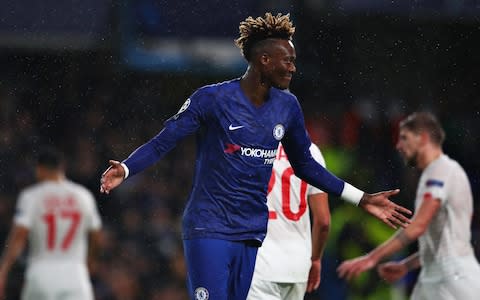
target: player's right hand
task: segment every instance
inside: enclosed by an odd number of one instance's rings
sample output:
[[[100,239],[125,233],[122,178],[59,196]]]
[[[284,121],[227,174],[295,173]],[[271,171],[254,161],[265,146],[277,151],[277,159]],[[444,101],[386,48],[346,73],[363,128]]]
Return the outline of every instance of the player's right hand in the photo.
[[[367,255],[362,256],[342,262],[338,268],[337,267],[337,272],[340,278],[344,278],[350,280],[358,276],[362,273],[371,269],[377,264],[377,260],[371,255],[367,254]]]
[[[306,291],[310,293],[314,291],[319,287],[321,279],[321,259],[315,259],[317,260],[312,260],[312,264],[310,269],[307,283],[307,287]]]
[[[100,192],[103,193],[109,194],[110,191],[122,183],[124,179],[125,175],[125,171],[120,162],[113,160],[109,160],[110,165],[107,169],[102,175],[100,181],[101,185],[100,186]]]

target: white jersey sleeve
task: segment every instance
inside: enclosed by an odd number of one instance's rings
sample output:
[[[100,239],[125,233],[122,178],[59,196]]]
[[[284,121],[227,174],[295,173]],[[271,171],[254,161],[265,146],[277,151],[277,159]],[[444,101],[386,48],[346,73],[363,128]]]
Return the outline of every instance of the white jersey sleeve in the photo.
[[[35,207],[34,208],[35,202],[31,194],[27,190],[23,190],[20,194],[18,198],[14,218],[14,224],[29,228],[32,226],[33,218]]]
[[[326,164],[323,155],[321,154],[320,149],[316,145],[312,143],[310,147],[310,151],[313,158],[320,164],[324,167],[326,167]],[[323,191],[311,185],[308,185],[308,191],[307,195],[312,195],[320,193],[323,193]]]
[[[86,227],[90,230],[96,230],[100,229],[102,224],[100,216],[93,196],[91,192],[85,189],[84,191],[85,195],[84,194],[86,210],[89,212],[86,215],[87,219],[86,220]]]

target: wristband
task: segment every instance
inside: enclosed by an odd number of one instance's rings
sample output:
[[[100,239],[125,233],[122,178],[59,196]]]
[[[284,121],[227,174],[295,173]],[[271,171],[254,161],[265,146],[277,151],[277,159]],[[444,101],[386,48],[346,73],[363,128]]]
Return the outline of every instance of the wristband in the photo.
[[[342,192],[341,197],[348,202],[352,203],[353,204],[358,205],[364,194],[364,192],[346,182],[344,184],[344,188]]]
[[[127,178],[129,174],[129,170],[125,163],[121,162],[123,163],[119,164],[123,167],[125,175],[124,173],[124,179],[125,179]]]

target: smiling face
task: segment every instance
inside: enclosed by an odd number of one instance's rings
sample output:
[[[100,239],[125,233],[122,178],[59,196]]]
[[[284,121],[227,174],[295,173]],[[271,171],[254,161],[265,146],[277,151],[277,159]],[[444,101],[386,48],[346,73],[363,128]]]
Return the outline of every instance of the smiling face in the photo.
[[[398,143],[397,141],[396,148],[404,160],[407,165],[410,166],[416,167],[418,162],[419,149],[421,145],[421,134],[412,131],[405,128],[401,128],[399,134]]]
[[[261,69],[262,80],[264,84],[283,90],[288,89],[293,75],[296,70],[295,64],[296,56],[295,50],[292,41],[281,39],[271,39],[264,47],[260,59],[262,68]]]

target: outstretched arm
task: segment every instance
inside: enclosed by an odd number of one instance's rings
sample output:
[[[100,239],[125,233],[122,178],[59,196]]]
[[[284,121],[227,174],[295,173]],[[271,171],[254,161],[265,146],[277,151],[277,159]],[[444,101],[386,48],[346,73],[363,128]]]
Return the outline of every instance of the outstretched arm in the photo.
[[[363,272],[368,270],[374,267],[383,259],[390,256],[411,243],[416,240],[425,232],[433,218],[441,206],[441,202],[437,199],[425,198],[424,199],[410,225],[406,228],[398,231],[388,240],[376,248],[366,255],[353,259],[345,261],[338,267],[337,271],[340,277],[345,277],[346,279],[350,279],[359,275]]]
[[[392,190],[371,194],[365,193],[346,182],[338,178],[318,163],[308,154],[299,155],[298,153],[309,153],[307,152],[288,148],[289,150],[287,153],[287,147],[293,144],[283,144],[287,154],[297,176],[314,186],[324,191],[341,197],[349,202],[356,204],[363,209],[389,226],[395,229],[399,226],[406,227],[411,221],[402,214],[411,214],[411,211],[401,206],[396,204],[389,199],[392,196],[398,194],[399,190]],[[292,159],[290,153],[294,153]]]
[[[138,148],[130,154],[128,158],[121,162],[114,160],[109,161],[109,166],[106,171],[102,174],[101,181],[100,192],[108,194],[113,189],[122,183],[126,178],[142,171],[155,163],[159,160],[176,145],[178,139],[180,139],[190,131],[180,131],[176,130],[179,125],[175,123],[181,121],[177,120],[173,120],[166,123],[166,127],[162,131],[149,141]]]
[[[338,178],[313,159],[309,150],[311,142],[306,132],[304,124],[303,114],[297,102],[292,111],[290,123],[282,142],[283,146],[296,175],[303,180],[312,185],[330,194],[340,196],[345,200],[360,206],[363,209],[391,227],[397,228],[397,226],[406,227],[410,221],[402,214],[412,214],[409,210],[402,207],[390,201],[389,197],[398,193],[398,190],[387,191],[374,194],[367,194]]]
[[[100,191],[107,194],[113,189],[122,183],[124,179],[142,171],[155,163],[176,146],[177,142],[187,136],[197,131],[205,118],[214,102],[214,98],[207,88],[197,90],[183,105],[177,113],[165,122],[165,127],[154,137],[149,141],[136,149],[122,163],[112,160],[109,161],[110,167],[102,174]]]
[[[324,193],[319,193],[309,196],[308,198],[310,210],[312,214],[312,265],[310,269],[307,285],[307,292],[312,292],[317,289],[321,281],[321,261],[328,237],[330,226],[330,214],[328,202],[328,194]]]
[[[406,234],[405,230],[409,229],[411,227],[407,227],[407,229],[402,229],[396,232],[394,236],[384,243],[367,254],[354,259],[344,261],[338,268],[337,270],[339,277],[349,280],[374,267],[378,264],[381,259],[394,253],[401,249],[405,246],[409,244],[415,240]]]
[[[14,225],[9,234],[2,257],[0,261],[0,299],[4,298],[5,289],[7,281],[7,277],[11,267],[14,263],[23,250],[25,246],[29,232],[27,228],[19,225]]]

